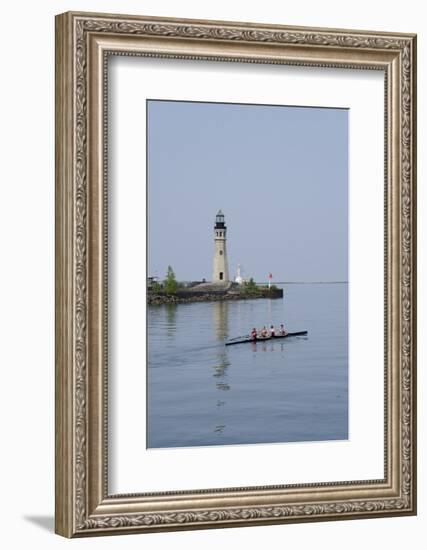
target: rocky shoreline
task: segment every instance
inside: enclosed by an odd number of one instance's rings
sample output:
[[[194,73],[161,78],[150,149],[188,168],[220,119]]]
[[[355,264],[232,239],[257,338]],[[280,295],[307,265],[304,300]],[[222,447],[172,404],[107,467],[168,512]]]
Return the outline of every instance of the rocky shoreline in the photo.
[[[183,291],[169,295],[161,293],[157,293],[149,292],[147,296],[147,304],[151,305],[174,304],[213,301],[248,300],[266,298],[274,299],[283,298],[283,289],[260,289],[255,293],[248,293],[228,291],[208,292],[201,292]]]

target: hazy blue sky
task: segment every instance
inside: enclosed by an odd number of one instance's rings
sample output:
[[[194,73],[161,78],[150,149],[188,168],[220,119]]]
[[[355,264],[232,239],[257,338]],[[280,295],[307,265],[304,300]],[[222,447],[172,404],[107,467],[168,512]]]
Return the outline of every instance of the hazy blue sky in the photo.
[[[237,264],[241,264],[245,276],[262,282],[270,271],[276,281],[318,281],[347,280],[348,262],[348,110],[333,109],[159,101],[149,100],[148,105],[148,274],[163,277],[169,264],[173,267],[179,280],[211,279],[213,244],[213,226],[217,209],[223,209],[228,230],[227,241],[230,277],[235,275]]]

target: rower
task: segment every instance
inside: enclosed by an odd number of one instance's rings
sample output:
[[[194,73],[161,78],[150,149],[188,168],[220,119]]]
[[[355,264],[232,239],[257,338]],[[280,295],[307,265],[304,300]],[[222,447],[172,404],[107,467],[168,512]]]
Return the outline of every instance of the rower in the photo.
[[[255,328],[253,328],[251,332],[251,339],[254,341],[258,340],[257,339],[257,329]]]
[[[264,326],[261,331],[261,337],[263,338],[267,338],[268,336],[268,332],[265,326]]]
[[[270,333],[271,337],[275,337],[275,330],[274,325],[271,325],[270,329]]]
[[[283,324],[281,324],[280,327],[280,335],[285,336],[283,335],[287,335],[286,334],[285,328]]]

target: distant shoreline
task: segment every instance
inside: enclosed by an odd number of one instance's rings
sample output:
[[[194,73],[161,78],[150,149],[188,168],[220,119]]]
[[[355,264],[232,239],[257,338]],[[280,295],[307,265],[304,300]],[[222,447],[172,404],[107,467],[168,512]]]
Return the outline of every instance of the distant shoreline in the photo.
[[[274,284],[325,284],[348,284],[348,281],[275,281]],[[261,283],[257,282],[256,284],[265,284],[265,282]]]

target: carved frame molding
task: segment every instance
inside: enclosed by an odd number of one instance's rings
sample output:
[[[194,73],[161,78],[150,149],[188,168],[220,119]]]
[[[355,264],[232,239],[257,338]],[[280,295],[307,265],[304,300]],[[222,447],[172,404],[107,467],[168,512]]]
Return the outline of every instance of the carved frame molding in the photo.
[[[416,321],[416,197],[415,193],[416,43],[415,35],[273,26],[224,22],[183,20],[70,12],[56,17],[56,418],[56,532],[67,537],[136,532],[217,527],[414,514],[416,510]],[[127,495],[108,495],[107,480],[106,326],[105,249],[106,113],[106,58],[110,55],[131,55],[254,63],[281,63],[308,66],[381,69],[385,72],[386,254],[386,370],[385,478],[381,480],[272,487],[256,487]]]

